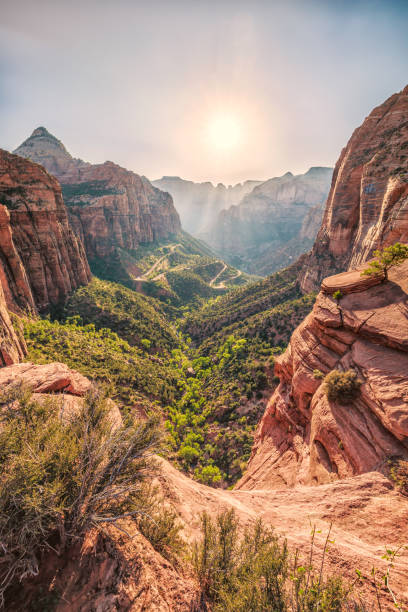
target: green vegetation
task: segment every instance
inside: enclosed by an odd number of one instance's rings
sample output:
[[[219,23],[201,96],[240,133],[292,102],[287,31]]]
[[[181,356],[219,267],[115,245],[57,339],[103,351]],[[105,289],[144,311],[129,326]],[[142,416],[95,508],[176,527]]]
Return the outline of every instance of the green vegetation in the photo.
[[[408,246],[398,242],[393,245],[386,247],[382,250],[378,250],[374,251],[374,255],[375,259],[369,262],[368,267],[360,274],[370,276],[382,275],[384,281],[388,279],[388,271],[393,267],[401,264],[408,259]]]
[[[343,296],[343,295],[340,290],[336,290],[333,294],[333,297],[338,303]]]
[[[225,293],[232,287],[250,282],[254,278],[241,273],[227,265],[219,286],[211,283],[225,264],[203,243],[183,231],[178,234],[152,243],[142,244],[135,250],[116,249],[115,253],[110,256],[109,260],[96,258],[90,261],[91,270],[100,279],[116,282],[156,299],[161,304],[160,308],[173,319],[202,306],[207,300]]]
[[[57,321],[28,319],[24,321],[24,331],[28,349],[27,359],[37,363],[50,363],[54,361],[61,361],[92,379],[110,386],[112,397],[121,403],[130,404],[142,402],[148,406],[155,401],[164,404],[174,401],[179,394],[177,372],[167,362],[167,358],[160,358],[128,343],[108,328],[96,329],[95,324],[81,325],[79,317],[72,317],[61,323]]]
[[[115,332],[130,344],[149,349],[153,352],[161,350],[169,351],[178,346],[179,342],[176,332],[166,319],[157,301],[135,292],[119,284],[107,282],[94,277],[88,285],[77,290],[67,302],[62,316],[65,318],[79,315],[83,324],[93,323],[97,329],[108,328]]]
[[[317,369],[314,369],[313,372],[313,378],[319,380],[323,379],[324,377],[323,371],[322,373],[321,370]]]
[[[265,279],[231,291],[225,295],[209,301],[200,310],[188,315],[182,325],[183,331],[191,337],[194,342],[198,344],[221,329],[257,314],[296,298],[301,298],[297,277],[299,271],[298,266],[294,265]]]
[[[190,359],[180,350],[173,351],[171,365],[178,370],[182,396],[166,409],[167,416],[166,425],[170,452],[178,465],[206,484],[232,484],[241,476],[251,452],[254,431],[265,407],[266,399],[275,385],[273,378],[273,356],[281,351],[265,343],[259,343],[230,335],[206,357],[193,350],[196,358]]]
[[[327,374],[324,380],[325,389],[327,397],[330,401],[335,401],[344,404],[356,398],[360,390],[362,381],[358,379],[357,373],[354,370],[350,369],[344,372],[338,370],[334,370]]]
[[[392,479],[395,483],[401,493],[408,496],[408,461],[401,459],[397,459],[391,467],[390,471],[390,475]]]
[[[76,184],[63,184],[61,185],[64,201],[67,206],[84,206],[89,204],[89,198],[94,198],[109,195],[115,195],[119,193],[118,189],[112,187],[108,187],[108,181],[104,180],[95,180],[93,181],[84,182]]]
[[[122,517],[137,516],[149,509],[143,483],[151,479],[156,469],[151,456],[152,449],[157,447],[160,436],[155,417],[142,422],[126,419],[123,424],[114,422],[110,414],[110,404],[99,391],[93,390],[78,407],[68,422],[60,417],[60,405],[54,396],[40,403],[33,400],[30,393],[20,386],[0,398],[1,411],[0,446],[0,534],[1,541],[0,564],[0,600],[10,584],[38,574],[43,552],[53,549],[60,554],[68,544],[82,537],[88,529],[108,524],[115,525]],[[170,516],[166,516],[164,521],[171,535],[165,544],[159,539],[164,548],[177,539],[177,530]],[[163,524],[156,528],[164,530]]]
[[[299,324],[312,308],[314,295],[292,298],[281,304],[261,310],[263,306],[274,302],[275,298],[265,289],[276,286],[281,295],[296,293],[292,272],[289,276],[289,290],[285,293],[284,279],[288,276],[285,270],[280,278],[256,285],[255,292],[247,292],[246,311],[256,313],[245,317],[245,312],[233,323],[206,337],[200,346],[194,346],[187,335],[182,337],[172,321],[176,315],[174,308],[170,317],[164,312],[168,305],[137,293],[122,285],[94,278],[88,286],[78,289],[58,313],[59,320],[28,320],[24,322],[29,359],[38,363],[61,361],[92,379],[110,385],[112,397],[122,406],[134,405],[148,412],[159,404],[167,435],[167,450],[171,459],[181,468],[199,481],[217,486],[229,486],[241,478],[251,451],[255,428],[265,408],[266,402],[278,382],[273,373],[274,359],[286,345],[294,328]],[[201,264],[207,276],[219,267],[201,258]],[[196,315],[204,318],[208,309],[205,305]],[[197,278],[207,292],[210,286]],[[170,277],[184,273],[170,272]],[[183,296],[183,286],[176,290]]]
[[[192,560],[201,589],[201,606],[208,602],[214,612],[263,612],[267,610],[282,612],[289,610],[300,612],[319,610],[323,612],[341,612],[350,600],[350,594],[353,586],[346,585],[340,577],[331,576],[327,577],[323,576],[324,556],[320,567],[316,570],[310,563],[301,564],[297,551],[294,556],[289,553],[285,539],[281,540],[259,520],[251,527],[247,527],[240,538],[239,533],[239,525],[234,510],[220,513],[214,520],[205,512],[202,516],[202,539],[193,546]],[[313,528],[312,535],[310,561],[313,556],[313,545],[315,532]]]

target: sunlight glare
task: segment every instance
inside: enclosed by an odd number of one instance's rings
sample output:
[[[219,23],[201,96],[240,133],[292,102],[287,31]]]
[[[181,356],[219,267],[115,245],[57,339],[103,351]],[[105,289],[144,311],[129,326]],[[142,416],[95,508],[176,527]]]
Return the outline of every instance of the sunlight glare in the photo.
[[[237,118],[228,114],[220,114],[213,117],[210,121],[208,127],[208,133],[210,145],[218,150],[229,151],[236,148],[239,144],[241,139],[241,129]]]

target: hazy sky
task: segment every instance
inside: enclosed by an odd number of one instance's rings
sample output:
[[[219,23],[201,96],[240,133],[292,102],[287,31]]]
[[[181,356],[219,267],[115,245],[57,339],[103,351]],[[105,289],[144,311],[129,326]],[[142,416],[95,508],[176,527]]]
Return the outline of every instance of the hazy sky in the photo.
[[[95,163],[110,159],[152,179],[166,175],[178,175],[188,179],[232,183],[248,178],[265,179],[288,171],[303,172],[313,165],[333,165],[351,134],[372,108],[408,83],[408,0],[147,0],[0,0],[0,147],[13,150],[38,126],[43,125],[64,142],[73,155]]]

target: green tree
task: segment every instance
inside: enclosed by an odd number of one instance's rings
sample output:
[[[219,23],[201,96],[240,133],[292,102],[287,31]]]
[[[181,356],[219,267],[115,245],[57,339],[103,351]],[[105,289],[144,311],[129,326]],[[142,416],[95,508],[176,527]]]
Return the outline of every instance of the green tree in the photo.
[[[368,266],[362,273],[362,275],[370,276],[374,276],[379,274],[383,274],[383,281],[388,280],[388,273],[389,269],[404,262],[408,257],[408,246],[398,242],[393,245],[386,247],[382,250],[378,250],[374,251],[375,259],[369,262]]]

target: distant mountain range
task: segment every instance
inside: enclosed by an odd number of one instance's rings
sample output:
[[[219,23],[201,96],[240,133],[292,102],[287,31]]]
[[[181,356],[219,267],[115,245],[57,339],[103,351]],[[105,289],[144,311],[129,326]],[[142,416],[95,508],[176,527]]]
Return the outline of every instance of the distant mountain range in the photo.
[[[153,185],[164,191],[170,193],[173,198],[175,206],[180,216],[183,228],[190,233],[197,235],[205,231],[217,218],[220,211],[240,202],[244,196],[251,192],[253,188],[261,183],[261,181],[251,180],[231,186],[226,186],[220,182],[216,187],[210,182],[197,183],[174,176],[164,176],[160,179],[152,181]]]
[[[242,199],[240,203],[220,212],[216,220],[202,233],[202,237],[228,261],[249,272],[264,275],[268,274],[289,264],[310,248],[319,229],[323,214],[324,204],[330,188],[333,169],[324,167],[312,167],[305,174],[295,175],[289,172],[282,176],[270,179],[256,186]]]

